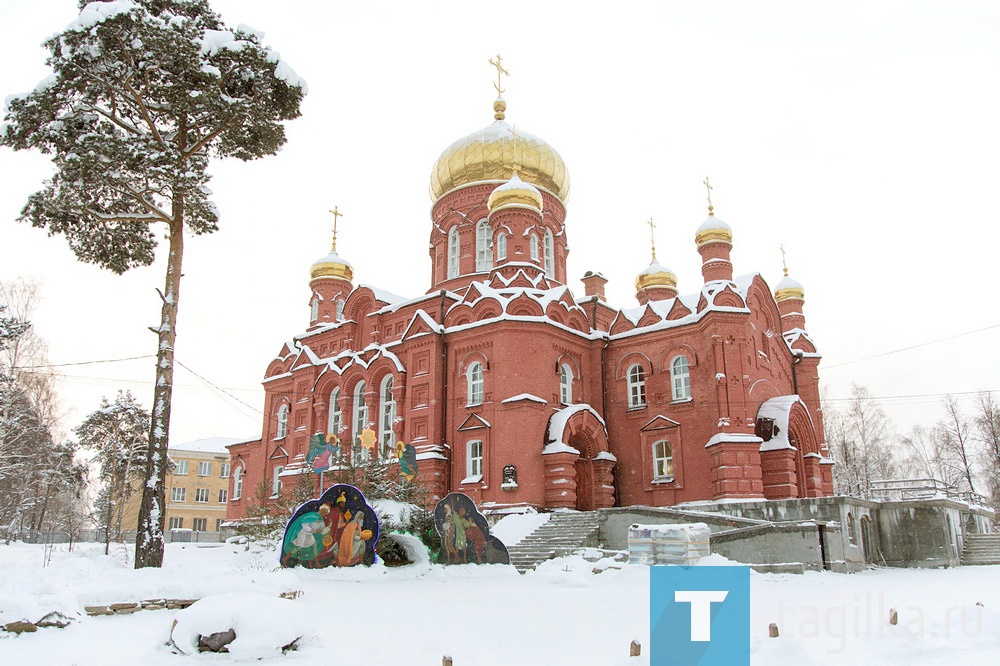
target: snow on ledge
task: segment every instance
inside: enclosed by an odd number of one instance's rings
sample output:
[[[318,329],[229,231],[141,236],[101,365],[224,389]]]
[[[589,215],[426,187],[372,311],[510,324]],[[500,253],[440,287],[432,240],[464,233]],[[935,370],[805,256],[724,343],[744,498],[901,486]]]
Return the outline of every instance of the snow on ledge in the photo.
[[[507,404],[520,401],[530,401],[542,404],[548,404],[547,401],[537,396],[527,393],[522,393],[502,400],[502,404]]]
[[[561,443],[563,439],[566,424],[570,418],[580,412],[586,411],[591,413],[595,417],[605,430],[606,436],[606,425],[604,419],[588,404],[582,403],[563,408],[551,416],[549,422],[546,439],[546,444],[555,443]],[[574,452],[579,452],[574,449]]]
[[[753,443],[760,444],[764,441],[759,437],[753,434],[737,433],[718,433],[709,439],[705,447],[706,448],[722,443]]]
[[[611,453],[607,451],[603,451],[594,456],[592,460],[596,461],[601,460],[607,460],[613,462],[617,462],[617,458]]]
[[[580,451],[561,442],[553,442],[543,447],[542,455],[561,453],[568,453],[580,455]]]

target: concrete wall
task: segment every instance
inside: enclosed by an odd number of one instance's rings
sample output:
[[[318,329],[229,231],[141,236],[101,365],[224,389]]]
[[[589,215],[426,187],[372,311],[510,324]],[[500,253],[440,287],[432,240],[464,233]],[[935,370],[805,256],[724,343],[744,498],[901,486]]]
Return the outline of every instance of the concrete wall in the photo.
[[[961,541],[962,509],[967,509],[966,505],[949,500],[938,499],[934,500],[914,500],[883,503],[879,511],[880,545],[882,555],[887,565],[903,567],[941,567],[956,566],[960,563]]]
[[[616,550],[627,550],[628,527],[634,524],[679,524],[703,522],[707,524],[713,533],[728,530],[765,524],[765,522],[697,511],[681,511],[672,509],[636,506],[605,509],[598,510],[599,538],[605,549]]]

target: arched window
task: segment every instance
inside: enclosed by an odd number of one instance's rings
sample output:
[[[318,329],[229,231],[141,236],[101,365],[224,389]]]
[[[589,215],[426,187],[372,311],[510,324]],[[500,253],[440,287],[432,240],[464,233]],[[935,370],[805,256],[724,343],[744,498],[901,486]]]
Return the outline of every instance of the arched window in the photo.
[[[468,394],[468,406],[479,405],[483,403],[484,388],[483,365],[477,361],[470,365],[467,372]]]
[[[393,449],[395,442],[394,428],[396,415],[396,403],[393,396],[393,375],[388,375],[382,380],[380,392],[381,397],[380,404],[381,423],[380,428],[381,456],[386,458]]]
[[[560,365],[560,402],[565,405],[572,405],[572,393],[573,373],[571,367],[567,364]]]
[[[669,479],[674,476],[671,443],[665,440],[661,440],[653,443],[652,448],[653,472],[654,480]]]
[[[457,227],[453,227],[449,232],[448,241],[448,264],[447,277],[450,278],[458,277],[459,273],[460,245]]]
[[[272,490],[271,497],[277,497],[280,495],[282,487],[282,482],[280,476],[284,470],[284,466],[276,466],[273,471],[272,484]]]
[[[544,271],[546,276],[550,278],[554,278],[554,240],[552,231],[547,229],[544,236],[543,241]]]
[[[314,323],[318,320],[319,312],[319,297],[314,295],[310,305],[310,322]]]
[[[233,473],[233,489],[232,500],[238,500],[242,497],[242,492],[244,476],[244,468],[241,466],[237,466]]]
[[[483,219],[477,224],[476,241],[476,272],[484,272],[490,270],[493,266],[492,243],[492,231],[487,220]]]
[[[479,440],[472,440],[467,443],[466,470],[466,478],[465,482],[471,482],[480,480],[483,473],[483,442]]]
[[[331,392],[329,403],[328,434],[334,434],[339,440],[342,423],[342,412],[340,406],[340,388],[338,387]]]
[[[336,302],[336,321],[343,321],[345,318],[344,314],[345,304],[345,299],[338,299]]]
[[[277,424],[276,439],[280,439],[286,437],[287,434],[289,409],[287,404],[283,404],[278,408],[277,415]]]
[[[690,375],[688,359],[683,354],[674,358],[671,364],[670,369],[672,388],[673,401],[689,400],[691,396]]]
[[[628,388],[628,408],[638,408],[646,406],[645,377],[645,371],[641,364],[633,364],[628,370],[627,376]]]
[[[531,260],[538,263],[539,257],[539,243],[538,238],[536,234],[531,234],[529,238],[529,255]]]
[[[849,512],[846,517],[848,538],[851,545],[856,545],[857,541],[853,514]]]
[[[497,235],[496,250],[497,261],[504,261],[507,257],[507,237],[505,233],[501,232]]]
[[[368,408],[365,402],[364,394],[367,386],[363,380],[356,385],[354,393],[354,411],[353,434],[355,438],[360,437],[362,430],[367,427],[368,421]]]

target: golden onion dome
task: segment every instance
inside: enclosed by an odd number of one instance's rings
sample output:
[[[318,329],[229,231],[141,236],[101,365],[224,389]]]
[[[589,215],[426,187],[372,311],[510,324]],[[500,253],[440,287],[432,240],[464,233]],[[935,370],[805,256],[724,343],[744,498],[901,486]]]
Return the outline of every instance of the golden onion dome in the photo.
[[[727,223],[711,214],[697,229],[695,239],[698,247],[714,242],[719,242],[732,243],[732,229]]]
[[[804,288],[800,283],[786,275],[776,286],[774,294],[775,298],[778,302],[795,299],[804,300],[805,293]]]
[[[496,188],[489,196],[487,206],[490,213],[500,208],[508,206],[529,207],[538,212],[542,212],[543,202],[542,195],[536,187],[521,180],[516,172],[510,180]]]
[[[677,278],[674,272],[654,259],[646,270],[640,273],[635,280],[636,291],[640,292],[646,289],[653,288],[670,288],[676,290],[677,286]]]
[[[350,282],[353,280],[353,268],[349,263],[337,254],[334,247],[330,253],[314,262],[311,267],[311,279],[327,278],[340,279]]]
[[[441,154],[432,170],[430,182],[430,196],[436,202],[447,192],[466,185],[481,182],[506,182],[517,172],[524,181],[549,192],[565,202],[569,196],[570,182],[569,173],[563,160],[554,148],[539,138],[513,129],[503,120],[505,104],[501,98],[494,105],[497,120],[490,125],[456,141]]]

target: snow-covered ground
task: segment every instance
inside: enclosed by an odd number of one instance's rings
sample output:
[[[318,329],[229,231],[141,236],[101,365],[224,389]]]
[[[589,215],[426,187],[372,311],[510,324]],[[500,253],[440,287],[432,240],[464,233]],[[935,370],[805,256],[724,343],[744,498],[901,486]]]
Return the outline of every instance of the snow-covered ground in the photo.
[[[253,658],[254,647],[287,634],[289,617],[301,624],[304,638],[298,651],[265,656],[258,664],[439,664],[443,655],[452,656],[455,666],[529,664],[632,666],[648,663],[648,568],[637,564],[595,573],[595,564],[577,556],[550,561],[524,576],[506,566],[441,566],[424,563],[405,567],[308,570],[278,570],[275,552],[248,552],[240,545],[168,544],[164,568],[135,571],[122,562],[125,550],[108,558],[97,544],[82,544],[69,553],[63,545],[47,559],[44,547],[24,544],[0,545],[0,624],[23,619],[35,621],[54,609],[77,619],[66,629],[48,628],[17,636],[0,631],[0,664],[72,664],[87,665],[217,663],[237,662],[237,655],[204,654],[178,655],[167,644],[174,620],[180,618],[175,636],[206,620],[220,617],[220,603],[254,638],[243,658]],[[967,664],[1000,664],[1000,566],[933,570],[876,570],[858,574],[752,575],[752,664],[785,664]],[[216,609],[146,610],[123,616],[88,617],[83,606],[159,598],[200,598],[215,595]],[[530,530],[508,517],[497,532],[518,535]],[[629,642],[641,641],[644,655],[629,659]],[[300,589],[300,598],[283,603],[279,593]],[[779,624],[780,638],[768,638],[768,624]],[[898,610],[898,625],[888,625],[889,609]],[[703,565],[724,563],[717,555],[703,559]]]

